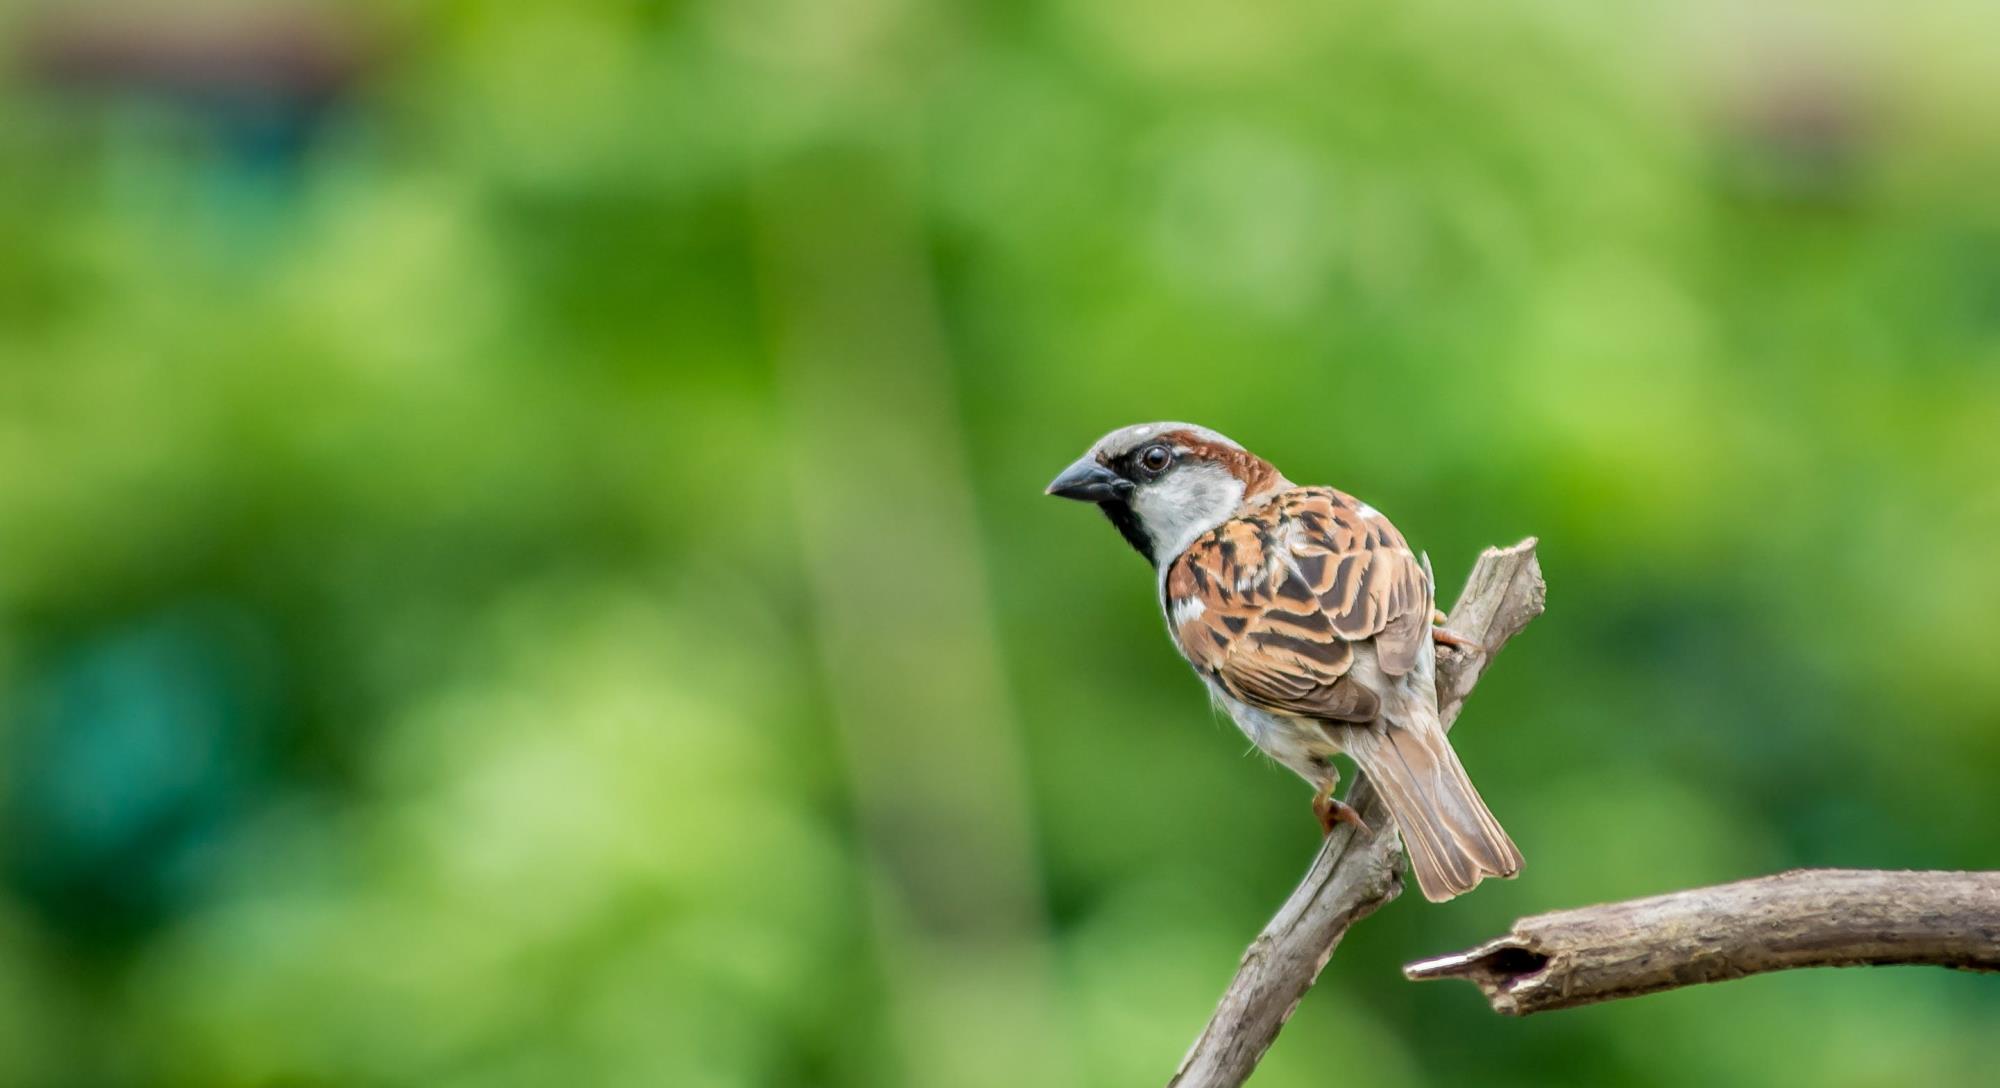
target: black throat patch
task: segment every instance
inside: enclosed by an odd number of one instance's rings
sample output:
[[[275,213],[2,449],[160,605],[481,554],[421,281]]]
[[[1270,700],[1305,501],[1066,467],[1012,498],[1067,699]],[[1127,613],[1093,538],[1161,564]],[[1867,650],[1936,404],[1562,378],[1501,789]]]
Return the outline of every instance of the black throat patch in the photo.
[[[1111,501],[1098,503],[1100,508],[1119,531],[1126,541],[1144,556],[1151,565],[1158,567],[1158,561],[1153,551],[1153,542],[1140,523],[1136,514],[1125,501]]]

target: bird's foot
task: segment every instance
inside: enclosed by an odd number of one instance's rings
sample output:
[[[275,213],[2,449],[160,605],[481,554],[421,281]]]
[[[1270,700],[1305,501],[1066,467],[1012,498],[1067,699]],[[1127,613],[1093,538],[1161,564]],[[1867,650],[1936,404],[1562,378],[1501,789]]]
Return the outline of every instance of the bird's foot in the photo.
[[[1344,823],[1353,824],[1363,835],[1372,834],[1372,830],[1357,809],[1338,799],[1331,796],[1330,792],[1314,797],[1313,810],[1323,829],[1323,834],[1331,834],[1337,825]]]
[[[1486,647],[1479,643],[1454,633],[1441,626],[1447,621],[1447,617],[1442,611],[1434,610],[1432,636],[1434,642],[1440,645],[1457,648],[1470,648],[1486,653]]]

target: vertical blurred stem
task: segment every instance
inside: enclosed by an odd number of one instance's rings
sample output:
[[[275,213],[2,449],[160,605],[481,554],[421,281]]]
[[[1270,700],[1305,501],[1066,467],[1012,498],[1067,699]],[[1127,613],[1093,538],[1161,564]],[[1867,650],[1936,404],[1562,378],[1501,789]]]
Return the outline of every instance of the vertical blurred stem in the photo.
[[[842,738],[872,877],[874,913],[905,1075],[916,1086],[1061,1085],[1075,1081],[1057,1005],[1016,725],[1005,696],[946,351],[905,157],[887,149],[847,146],[802,153],[760,169],[753,198],[762,297],[788,426],[791,472],[830,699]]]

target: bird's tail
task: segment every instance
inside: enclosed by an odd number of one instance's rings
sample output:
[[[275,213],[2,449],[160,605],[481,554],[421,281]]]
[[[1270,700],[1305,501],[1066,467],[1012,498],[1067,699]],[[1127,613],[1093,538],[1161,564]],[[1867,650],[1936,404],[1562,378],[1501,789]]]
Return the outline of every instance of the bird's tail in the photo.
[[[1435,718],[1414,722],[1415,729],[1383,721],[1347,728],[1343,746],[1380,793],[1399,828],[1422,894],[1430,901],[1443,902],[1472,889],[1486,876],[1513,877],[1523,865],[1522,855],[1481,799]]]

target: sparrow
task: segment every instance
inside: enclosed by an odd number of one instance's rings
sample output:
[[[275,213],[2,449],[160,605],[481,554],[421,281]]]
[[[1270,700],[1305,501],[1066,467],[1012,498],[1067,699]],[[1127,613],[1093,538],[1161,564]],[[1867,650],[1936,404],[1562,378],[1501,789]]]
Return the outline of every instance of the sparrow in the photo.
[[[1424,897],[1437,903],[1471,890],[1486,876],[1513,877],[1523,858],[1477,792],[1447,738],[1436,707],[1434,640],[1461,641],[1438,629],[1430,567],[1380,511],[1332,487],[1297,487],[1268,462],[1215,431],[1187,423],[1159,422],[1124,427],[1105,436],[1047,486],[1049,495],[1096,503],[1127,541],[1156,568],[1159,597],[1173,641],[1221,707],[1257,748],[1316,787],[1313,809],[1326,833],[1343,820],[1364,826],[1355,810],[1333,796],[1340,776],[1333,757],[1345,752],[1375,784],[1401,833]]]

